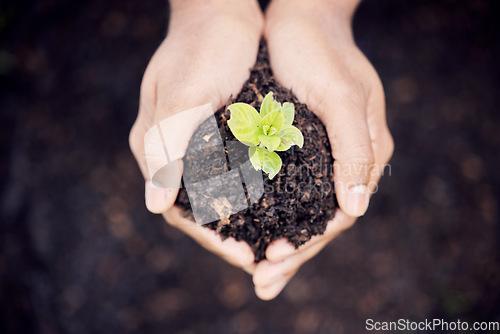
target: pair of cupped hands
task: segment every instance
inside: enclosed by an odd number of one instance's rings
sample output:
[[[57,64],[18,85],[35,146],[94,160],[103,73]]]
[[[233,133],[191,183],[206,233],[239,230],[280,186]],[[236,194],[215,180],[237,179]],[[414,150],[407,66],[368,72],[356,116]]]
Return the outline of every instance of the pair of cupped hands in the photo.
[[[358,0],[273,0],[264,14],[255,0],[172,0],[168,34],[150,61],[142,81],[139,114],[130,134],[130,146],[146,180],[146,206],[152,213],[161,213],[167,222],[183,231],[205,248],[252,275],[257,297],[266,300],[273,299],[280,293],[302,264],[313,257],[334,238],[354,223],[367,209],[371,193],[376,191],[378,182],[384,167],[392,155],[394,144],[386,123],[384,94],[381,82],[373,67],[354,43],[351,26],[351,19]],[[179,189],[157,187],[152,184],[146,163],[144,136],[149,129],[170,116],[191,108],[211,103],[214,111],[223,107],[231,97],[237,96],[255,63],[260,39],[264,36],[267,40],[271,66],[275,77],[282,85],[289,89],[321,119],[327,129],[335,163],[335,186],[340,207],[324,234],[315,236],[305,244],[296,249],[284,239],[274,241],[267,249],[265,260],[254,264],[254,255],[248,244],[230,238],[223,241],[214,231],[193,223],[187,223],[174,203]]]

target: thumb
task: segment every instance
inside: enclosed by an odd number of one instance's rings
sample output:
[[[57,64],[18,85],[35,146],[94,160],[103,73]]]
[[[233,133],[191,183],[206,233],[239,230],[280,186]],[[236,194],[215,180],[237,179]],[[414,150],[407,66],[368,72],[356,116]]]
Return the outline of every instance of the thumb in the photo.
[[[326,114],[325,124],[332,148],[332,154],[335,160],[334,165],[334,169],[335,187],[340,208],[347,214],[354,217],[358,217],[364,215],[368,207],[370,195],[368,187],[374,162],[374,157],[369,130],[366,117],[366,111],[361,99],[341,97],[337,96],[332,101],[330,105],[332,111]]]
[[[145,195],[146,205],[149,211],[153,213],[161,213],[166,211],[172,207],[174,203],[181,185],[181,181],[183,168],[182,159],[185,153],[190,139],[197,128],[203,121],[213,115],[213,110],[211,104],[207,104],[198,107],[192,108],[170,116],[158,122],[146,131],[142,137],[143,145],[141,145],[143,151],[136,155],[138,161],[146,180],[145,189]]]
[[[147,168],[145,176],[146,180],[145,191],[146,208],[153,213],[161,213],[169,209],[175,201],[181,183],[182,171],[182,164],[180,158],[174,159],[170,157],[169,151],[165,144],[167,141],[160,126],[156,124],[147,131],[143,136],[144,146],[144,160]]]

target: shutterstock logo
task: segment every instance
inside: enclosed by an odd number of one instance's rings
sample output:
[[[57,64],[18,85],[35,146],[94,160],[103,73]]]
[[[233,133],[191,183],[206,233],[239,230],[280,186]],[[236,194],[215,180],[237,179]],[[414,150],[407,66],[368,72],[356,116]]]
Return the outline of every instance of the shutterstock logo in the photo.
[[[144,137],[145,156],[150,177],[154,186],[165,188],[179,188],[184,186],[187,192],[196,223],[205,224],[222,219],[247,208],[250,204],[259,199],[264,192],[263,171],[256,171],[249,160],[248,147],[237,141],[225,141],[226,150],[219,131],[211,104],[201,106],[189,109],[164,119],[148,130]],[[187,147],[189,142],[194,133],[195,137]],[[196,131],[200,125],[200,131]]]

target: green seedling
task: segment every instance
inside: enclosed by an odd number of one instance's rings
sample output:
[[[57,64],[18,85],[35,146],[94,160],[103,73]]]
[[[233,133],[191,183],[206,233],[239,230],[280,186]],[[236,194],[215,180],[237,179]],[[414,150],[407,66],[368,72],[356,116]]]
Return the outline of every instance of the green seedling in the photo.
[[[292,145],[296,145],[302,148],[304,141],[303,135],[299,129],[292,125],[295,114],[295,109],[293,103],[286,102],[282,104],[273,99],[273,92],[269,92],[263,100],[260,109],[260,113],[250,105],[245,103],[234,103],[227,107],[231,111],[231,116],[228,121],[228,125],[235,137],[241,142],[249,147],[249,155],[251,163],[256,170],[262,170],[269,174],[269,179],[273,179],[278,173],[282,166],[282,161],[276,151],[287,151]]]

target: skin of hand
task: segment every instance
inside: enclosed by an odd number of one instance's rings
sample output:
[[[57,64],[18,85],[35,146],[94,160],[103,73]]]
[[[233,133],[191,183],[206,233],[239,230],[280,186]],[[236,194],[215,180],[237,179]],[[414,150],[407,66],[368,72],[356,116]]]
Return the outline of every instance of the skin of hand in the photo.
[[[256,294],[263,300],[275,299],[304,262],[315,256],[326,244],[354,223],[356,218],[364,214],[367,209],[370,195],[375,191],[384,167],[392,156],[394,144],[386,123],[383,86],[375,70],[355,44],[352,33],[351,20],[359,1],[345,0],[273,0],[266,12],[265,34],[268,44],[271,66],[278,81],[293,91],[300,101],[304,102],[324,123],[328,133],[334,159],[335,186],[340,207],[334,219],[328,223],[326,231],[323,235],[315,236],[297,250],[284,239],[273,242],[266,251],[267,260],[259,262],[253,276]]]
[[[236,96],[247,79],[257,56],[259,42],[263,32],[264,18],[256,0],[174,0],[170,2],[171,13],[168,34],[153,56],[145,72],[141,86],[140,103],[138,117],[131,130],[129,140],[131,149],[145,178],[146,189],[145,194],[147,209],[154,213],[162,213],[167,222],[183,231],[204,247],[251,274],[255,268],[253,252],[246,243],[229,238],[224,241],[213,231],[187,221],[182,217],[179,208],[173,207],[179,188],[162,188],[153,185],[146,161],[144,137],[148,130],[166,118],[191,108],[211,103],[213,110],[217,110],[225,104],[231,96]],[[182,160],[175,161],[179,179],[182,172]],[[177,144],[187,146],[187,142]],[[164,140],[176,140],[175,137]]]

